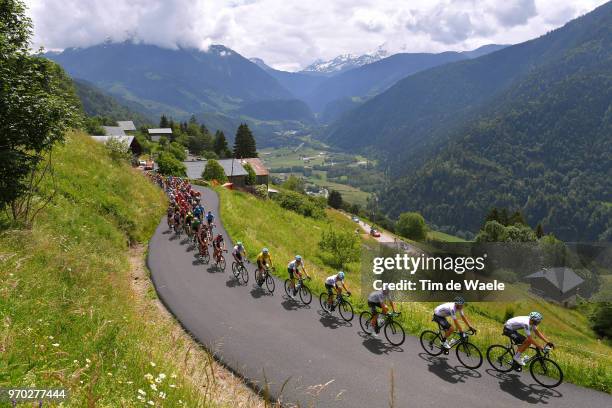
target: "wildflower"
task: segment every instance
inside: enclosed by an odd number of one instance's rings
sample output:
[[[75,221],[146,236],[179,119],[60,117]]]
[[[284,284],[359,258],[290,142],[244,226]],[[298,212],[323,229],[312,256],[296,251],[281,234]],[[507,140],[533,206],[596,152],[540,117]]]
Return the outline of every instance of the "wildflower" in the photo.
[[[141,395],[146,395],[146,392],[144,390],[140,389],[138,389],[138,393]]]
[[[91,363],[91,360],[88,358],[85,359],[87,363]]]
[[[110,372],[108,372],[107,374],[108,376],[112,376],[114,375]]]
[[[170,384],[170,386],[169,384],[170,388],[176,388],[176,385],[174,384]]]
[[[160,373],[158,376],[159,378],[163,380],[164,378],[165,380],[166,376],[164,373]]]
[[[157,365],[153,362],[150,362],[150,364],[153,368],[154,367]]]
[[[52,346],[57,347],[59,347],[60,344],[58,343],[53,343]]]
[[[154,406],[154,402],[150,400],[146,403],[149,405]]]
[[[152,374],[148,373],[143,376],[147,379],[147,380],[152,381],[154,377],[153,376]]]
[[[162,391],[162,392],[159,393],[160,398],[165,399],[166,397],[166,393]]]
[[[157,385],[155,383],[151,383],[153,384],[150,384],[151,389],[155,391],[157,391]]]

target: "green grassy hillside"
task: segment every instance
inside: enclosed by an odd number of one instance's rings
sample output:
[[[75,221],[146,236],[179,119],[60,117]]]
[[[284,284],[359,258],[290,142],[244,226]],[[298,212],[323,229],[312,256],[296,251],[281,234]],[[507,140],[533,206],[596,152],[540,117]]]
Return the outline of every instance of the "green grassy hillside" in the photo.
[[[262,247],[269,246],[279,276],[286,278],[286,263],[296,254],[303,255],[307,271],[317,277],[309,285],[316,296],[323,291],[323,278],[335,272],[324,265],[317,245],[324,230],[330,227],[336,230],[354,231],[355,225],[345,215],[333,210],[327,210],[328,220],[314,220],[283,209],[273,201],[264,201],[247,194],[220,189],[221,215],[224,225],[234,240],[240,240],[245,243],[250,259],[254,258]],[[540,329],[552,339],[557,347],[551,356],[562,365],[567,381],[612,393],[612,348],[609,343],[598,339],[589,327],[588,319],[582,313],[545,302],[524,291],[524,301],[509,303],[472,303],[466,308],[468,315],[480,333],[472,338],[484,353],[488,345],[507,341],[501,334],[501,328],[507,313],[515,315],[526,314],[532,310],[540,310],[546,317]],[[432,328],[431,315],[435,303],[414,303],[401,304],[403,325],[411,333],[416,335],[426,328]],[[347,276],[350,288],[355,295],[351,301],[360,310],[365,307],[360,288],[359,265],[352,265]],[[484,361],[485,369],[489,365]]]
[[[32,230],[23,230],[12,227],[0,216],[4,228],[0,232],[0,387],[67,387],[71,397],[66,406],[82,407],[93,406],[119,407],[142,406],[150,401],[157,406],[211,406],[204,394],[185,379],[186,356],[177,357],[177,344],[182,341],[168,324],[159,324],[159,310],[139,310],[131,284],[129,243],[143,243],[151,236],[165,208],[163,193],[129,165],[112,162],[103,147],[82,134],[68,134],[65,143],[53,149],[57,193],[52,203],[41,213]],[[48,191],[53,187],[50,177],[43,188]]]

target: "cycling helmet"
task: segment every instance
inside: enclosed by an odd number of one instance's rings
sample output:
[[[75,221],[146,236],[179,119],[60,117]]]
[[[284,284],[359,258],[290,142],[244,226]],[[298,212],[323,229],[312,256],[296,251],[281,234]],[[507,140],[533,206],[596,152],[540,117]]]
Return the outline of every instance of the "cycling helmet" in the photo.
[[[269,252],[268,248],[263,248],[262,251],[262,253],[266,254],[270,253]]]
[[[303,258],[299,255],[296,255],[295,258],[296,261],[301,261],[302,259]]]
[[[529,319],[537,323],[541,322],[543,318],[543,315],[540,313],[536,311],[534,311],[529,314]]]
[[[238,247],[243,247],[243,243],[240,241],[238,241],[237,244]]]
[[[339,280],[342,280],[340,281],[344,280],[345,276],[345,275],[343,271],[339,271],[341,272],[338,272],[337,276]]]
[[[382,293],[386,295],[389,294],[390,290],[388,287],[389,286],[385,286],[382,290]]]
[[[466,302],[464,298],[460,296],[456,296],[458,297],[455,297],[454,302],[456,305],[464,305]]]

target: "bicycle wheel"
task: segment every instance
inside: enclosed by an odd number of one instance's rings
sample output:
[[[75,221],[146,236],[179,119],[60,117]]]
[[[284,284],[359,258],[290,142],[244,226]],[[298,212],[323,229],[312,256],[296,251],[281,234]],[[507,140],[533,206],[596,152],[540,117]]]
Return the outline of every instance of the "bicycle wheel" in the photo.
[[[344,320],[348,322],[352,320],[354,317],[354,313],[353,308],[350,302],[346,301],[342,301],[340,305],[339,306],[339,313]]]
[[[285,292],[288,297],[291,297],[293,289],[291,287],[291,281],[290,279],[286,279],[284,282],[284,286]]]
[[[395,346],[400,346],[405,340],[405,333],[403,328],[398,322],[391,320],[385,324],[384,332],[385,336],[389,342],[391,344]]]
[[[563,379],[563,372],[557,363],[546,357],[537,357],[530,363],[530,372],[533,378],[537,383],[546,388],[554,388],[561,384]]]
[[[303,303],[307,305],[311,303],[312,299],[312,295],[308,287],[306,287],[303,283],[300,288],[299,293],[300,297]]]
[[[319,297],[320,305],[322,310],[325,311],[330,311],[328,301],[329,297],[328,293],[324,292],[322,292]]]
[[[430,330],[426,330],[421,333],[420,338],[420,342],[425,352],[433,356],[440,355],[443,351],[442,340],[439,334]]]
[[[225,257],[223,255],[219,255],[219,262],[217,262],[217,266],[223,270],[225,270],[225,265],[226,267],[225,261]]]
[[[513,361],[513,357],[511,349],[502,345],[493,345],[488,348],[486,353],[487,359],[490,365],[496,370],[500,372],[508,372],[512,370],[514,365]]]
[[[267,288],[269,292],[273,293],[275,288],[275,283],[273,278],[269,275],[267,275],[265,282]]]
[[[371,313],[367,311],[363,311],[360,315],[359,319],[361,327],[365,334],[371,335],[373,331],[373,329],[371,325],[372,314]]]
[[[471,369],[475,369],[481,366],[483,359],[482,354],[478,348],[474,344],[467,342],[461,342],[456,348],[456,353],[457,357],[461,364],[467,368]]]
[[[231,265],[233,276],[237,279],[239,279],[240,275],[240,271],[237,263],[236,262],[232,262],[232,267]]]
[[[249,279],[249,275],[247,269],[242,265],[239,267],[240,271],[240,275],[242,280],[245,285],[248,283]]]

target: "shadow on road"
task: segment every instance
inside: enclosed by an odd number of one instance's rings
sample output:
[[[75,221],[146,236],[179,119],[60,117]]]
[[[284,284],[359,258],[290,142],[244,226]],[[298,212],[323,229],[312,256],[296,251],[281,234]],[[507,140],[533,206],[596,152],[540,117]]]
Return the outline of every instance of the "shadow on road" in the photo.
[[[478,371],[469,369],[459,365],[454,367],[449,364],[447,356],[432,356],[422,352],[418,354],[420,358],[428,362],[428,370],[440,378],[450,383],[464,383],[469,378],[481,378],[482,376]]]
[[[516,372],[502,373],[492,369],[486,369],[487,374],[499,380],[500,389],[518,399],[531,404],[549,404],[551,398],[560,398],[564,395],[555,389],[548,389],[535,384],[527,385],[520,380],[520,374]]]
[[[176,234],[173,234],[169,239],[170,241],[174,241],[181,238],[180,237],[180,236]]]
[[[263,296],[273,296],[273,294],[256,284],[253,284],[250,292],[252,297],[256,299],[260,298]]]
[[[208,267],[206,269],[208,273],[224,273],[225,271],[213,263]]]
[[[291,311],[293,310],[306,309],[310,309],[310,305],[307,305],[300,301],[291,298],[286,295],[285,295],[281,298],[283,298],[283,302],[281,302],[281,304],[285,310]]]
[[[388,354],[392,352],[404,352],[403,348],[389,344],[381,338],[370,335],[362,331],[358,331],[358,335],[363,338],[363,343],[362,343],[367,350],[374,354],[382,355],[383,354]]]
[[[332,314],[328,314],[328,313],[321,310],[316,311],[320,316],[320,321],[324,327],[335,329],[341,327],[352,327],[352,323],[344,320]]]
[[[166,235],[170,234],[174,231],[170,230],[166,230],[161,234]]]
[[[230,276],[230,280],[229,278],[226,282],[226,286],[231,288],[238,287],[242,286],[241,282],[233,276]]]

